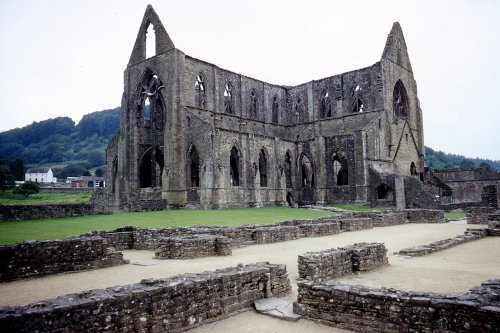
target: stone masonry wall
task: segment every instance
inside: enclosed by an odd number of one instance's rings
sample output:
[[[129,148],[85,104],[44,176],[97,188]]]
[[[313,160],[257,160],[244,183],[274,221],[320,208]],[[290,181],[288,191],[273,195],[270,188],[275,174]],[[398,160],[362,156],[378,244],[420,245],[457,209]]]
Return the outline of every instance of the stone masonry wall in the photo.
[[[484,207],[476,207],[478,208],[473,208],[469,209],[466,213],[467,223],[470,224],[487,224],[488,222],[488,216],[489,214],[493,214],[497,210],[496,208]]]
[[[383,243],[357,243],[350,246],[333,249],[317,252],[309,252],[298,256],[298,272],[299,278],[311,280],[317,282],[321,282],[357,272],[364,272],[378,268],[388,264],[387,251]]]
[[[444,214],[442,210],[420,209],[408,209],[403,211],[404,212],[409,223],[434,223],[447,222],[444,218]]]
[[[155,251],[155,259],[183,259],[212,256],[222,256],[231,255],[230,241],[227,237],[207,235],[193,235],[189,236],[182,236],[170,238]]]
[[[285,266],[265,263],[246,265],[198,274],[186,274],[159,280],[144,280],[137,284],[113,287],[102,290],[90,290],[77,294],[72,294],[22,306],[0,308],[0,326],[4,332],[83,332],[96,331],[119,332],[180,332],[213,321],[222,319],[232,314],[251,308],[255,300],[273,296],[280,297],[289,293],[291,289]]]
[[[404,224],[406,223],[406,215],[402,212],[380,213],[374,212],[353,212],[352,215],[357,218],[371,218],[373,227],[381,227],[397,225]]]
[[[128,262],[124,260],[121,252],[117,252],[107,247],[107,240],[101,237],[88,237],[70,238],[62,240],[42,241],[27,241],[20,243],[5,245],[0,245],[0,281],[8,281],[25,278],[36,277],[65,272],[107,267],[120,264],[124,264]]]
[[[427,245],[422,245],[403,249],[398,252],[398,254],[408,256],[421,256],[433,253],[439,251],[447,249],[451,247],[482,238],[487,236],[487,229],[467,229],[463,235],[459,235],[453,238],[451,238],[434,242]]]
[[[409,292],[392,289],[363,287],[342,284],[324,285],[305,280],[298,282],[298,299],[294,306],[294,312],[312,320],[318,321],[323,324],[360,332],[498,332],[498,324],[500,320],[500,300],[498,296],[500,292],[500,279],[487,281],[463,294],[442,294],[426,292]]]
[[[87,215],[95,214],[93,206],[88,204],[79,203],[81,204],[58,204],[36,205],[0,205],[0,221],[7,221],[26,220],[41,219],[56,218]]]

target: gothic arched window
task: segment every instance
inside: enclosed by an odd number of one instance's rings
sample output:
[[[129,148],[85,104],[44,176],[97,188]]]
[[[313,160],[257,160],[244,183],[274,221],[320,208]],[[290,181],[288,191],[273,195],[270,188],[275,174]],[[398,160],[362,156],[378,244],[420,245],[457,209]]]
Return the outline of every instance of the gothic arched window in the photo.
[[[297,97],[294,104],[294,115],[296,120],[295,123],[297,124],[306,121],[306,118],[304,112],[304,107],[302,101],[303,100],[299,97]]]
[[[196,107],[203,108],[205,108],[206,102],[206,91],[205,80],[203,74],[199,73],[197,76],[195,84],[195,101]]]
[[[352,107],[351,109],[352,113],[360,113],[364,112],[364,107],[362,93],[362,88],[358,85],[356,85],[351,94],[352,96]]]
[[[199,163],[199,155],[197,150],[195,146],[191,146],[190,151],[189,149],[187,168],[188,186],[191,187],[198,187],[200,186]]]
[[[332,112],[331,101],[329,94],[326,90],[321,96],[320,115],[321,118],[330,117]]]
[[[286,181],[286,186],[287,188],[291,188],[292,186],[292,182],[291,169],[292,167],[290,151],[289,153],[288,150],[285,156],[285,165],[284,169]]]
[[[224,95],[224,112],[229,114],[233,114],[233,109],[232,90],[232,86],[230,82],[228,82],[225,84]]]
[[[404,86],[400,80],[399,79],[395,85],[393,95],[393,107],[395,115],[404,117],[408,115],[408,102],[407,97],[406,90]]]
[[[272,122],[274,123],[278,123],[278,118],[279,106],[278,99],[277,95],[275,95],[272,100]]]
[[[348,168],[347,159],[342,157],[342,158],[336,153],[334,153],[333,158],[334,181],[337,186],[341,186],[348,185],[349,182],[348,177]]]
[[[261,149],[259,155],[259,164],[260,184],[261,187],[267,187],[267,160],[266,153],[264,149]]]
[[[249,117],[253,119],[257,119],[258,107],[257,98],[257,94],[255,89],[252,89],[250,93],[249,110]]]
[[[240,184],[240,155],[238,149],[234,146],[233,146],[230,153],[230,184],[233,186],[239,186]]]

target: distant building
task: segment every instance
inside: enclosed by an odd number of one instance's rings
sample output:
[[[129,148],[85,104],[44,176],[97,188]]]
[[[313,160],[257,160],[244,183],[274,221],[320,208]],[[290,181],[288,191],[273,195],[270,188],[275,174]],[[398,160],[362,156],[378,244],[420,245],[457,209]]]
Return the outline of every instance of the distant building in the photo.
[[[53,177],[53,173],[51,169],[52,168],[44,167],[40,167],[38,168],[31,168],[26,171],[25,176],[25,181],[32,181],[40,183],[53,183],[57,182],[57,178]]]
[[[67,184],[71,184],[71,187],[84,188],[104,187],[104,178],[102,177],[86,176],[81,176],[79,177],[67,177],[66,182]]]

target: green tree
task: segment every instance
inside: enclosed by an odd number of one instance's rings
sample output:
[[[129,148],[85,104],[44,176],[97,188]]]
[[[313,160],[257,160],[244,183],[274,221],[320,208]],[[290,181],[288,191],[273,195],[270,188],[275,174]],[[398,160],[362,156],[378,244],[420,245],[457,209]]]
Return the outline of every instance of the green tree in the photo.
[[[27,181],[22,184],[14,189],[13,193],[16,194],[20,194],[25,196],[26,197],[30,196],[28,195],[39,193],[39,184],[35,182],[31,181]]]
[[[481,168],[483,168],[487,170],[491,170],[492,169],[489,163],[488,163],[484,161],[480,163],[479,166]]]
[[[22,159],[18,158],[14,159],[16,160],[10,162],[9,165],[12,175],[16,181],[20,181],[24,180],[25,174],[25,169],[24,164]]]
[[[97,168],[95,171],[95,175],[98,177],[103,177],[104,175],[104,169],[102,168]]]
[[[2,193],[7,189],[13,187],[15,184],[14,179],[11,173],[9,168],[5,165],[0,165],[0,187],[2,191]]]
[[[86,176],[91,176],[91,174],[89,170],[87,170],[81,175]]]

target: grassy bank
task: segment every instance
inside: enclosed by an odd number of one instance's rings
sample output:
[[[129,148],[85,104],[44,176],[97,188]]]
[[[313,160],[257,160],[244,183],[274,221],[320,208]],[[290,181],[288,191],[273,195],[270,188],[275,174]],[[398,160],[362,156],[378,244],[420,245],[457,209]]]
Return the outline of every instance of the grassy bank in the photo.
[[[91,191],[63,192],[56,192],[58,191],[50,192],[46,192],[42,190],[38,194],[33,194],[26,198],[25,196],[17,194],[13,194],[11,190],[0,193],[0,205],[13,205],[36,204],[45,204],[68,203],[84,203],[88,202],[92,194]]]
[[[111,215],[97,215],[55,219],[0,222],[0,243],[11,243],[31,239],[54,239],[75,236],[94,230],[110,230],[129,225],[140,227],[161,227],[202,225],[235,226],[245,224],[268,224],[291,219],[310,219],[333,214],[329,212],[287,208],[283,207],[267,207],[265,208],[247,208],[216,210],[186,210],[182,209],[150,212],[116,212]]]

